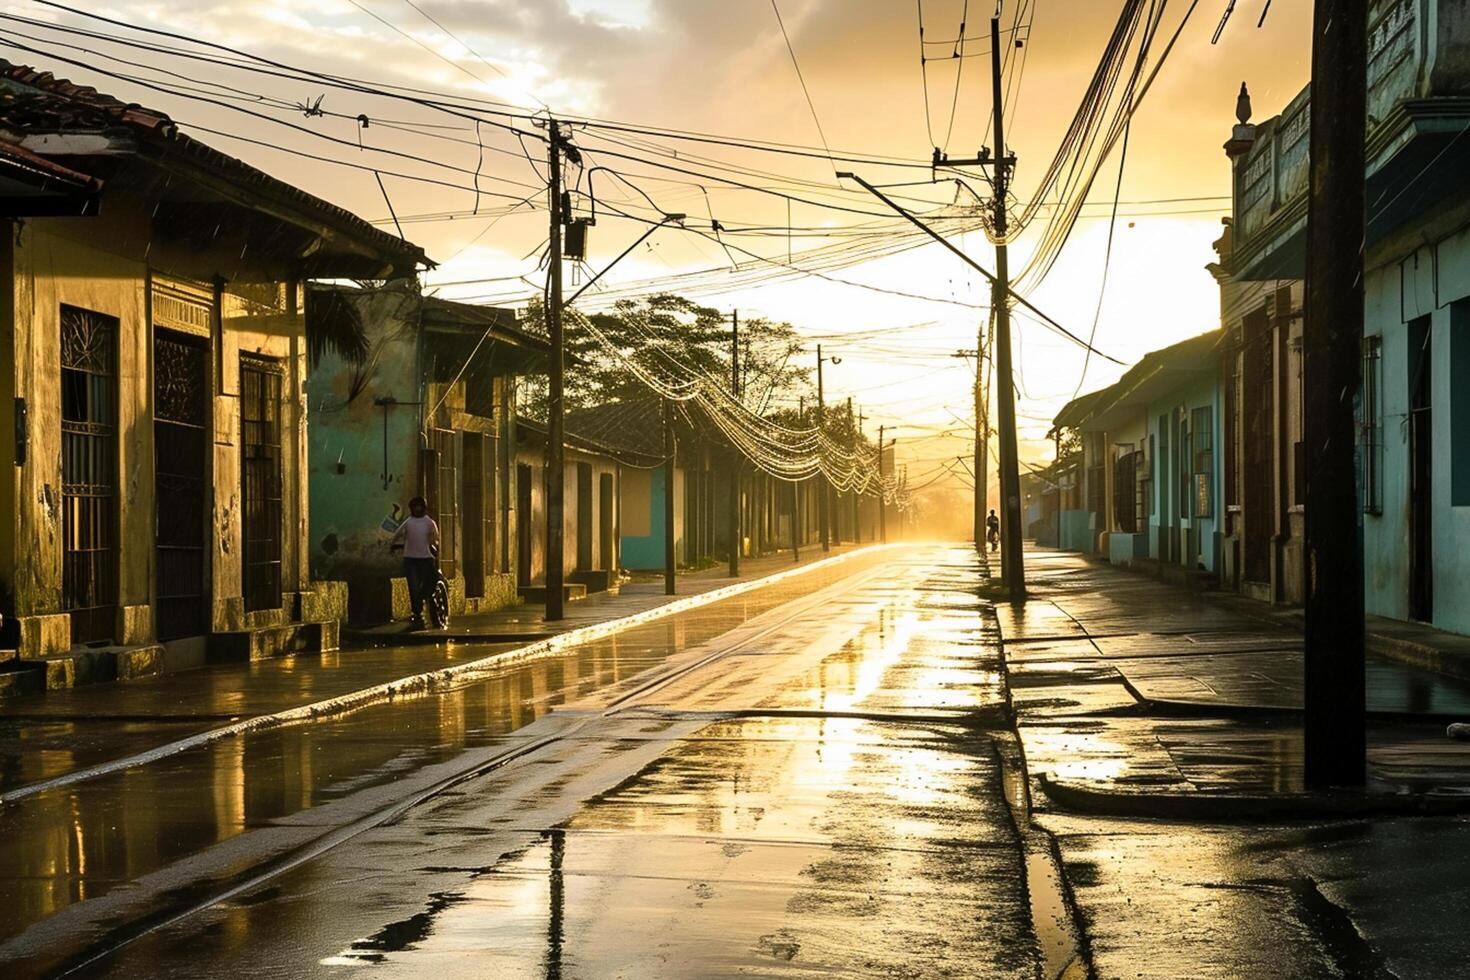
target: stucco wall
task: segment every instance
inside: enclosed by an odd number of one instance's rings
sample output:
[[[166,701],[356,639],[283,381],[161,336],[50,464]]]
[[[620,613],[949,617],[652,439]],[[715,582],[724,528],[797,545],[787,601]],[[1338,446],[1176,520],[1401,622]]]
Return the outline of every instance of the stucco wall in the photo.
[[[421,397],[416,319],[411,297],[401,290],[384,290],[356,296],[369,346],[368,360],[360,366],[347,363],[335,353],[326,352],[306,380],[310,409],[308,469],[310,479],[311,569],[316,578],[347,580],[354,619],[370,618],[368,606],[385,602],[388,578],[402,574],[400,557],[388,549],[397,523],[407,516],[407,503],[418,491]]]
[[[1463,585],[1470,577],[1470,506],[1454,506],[1451,497],[1451,471],[1456,452],[1470,452],[1470,432],[1456,432],[1451,424],[1454,393],[1470,384],[1470,378],[1455,375],[1454,344],[1470,342],[1452,307],[1470,297],[1470,231],[1469,227],[1437,244],[1380,264],[1366,276],[1366,334],[1382,336],[1379,435],[1384,446],[1378,470],[1381,482],[1381,514],[1365,514],[1363,527],[1366,606],[1369,613],[1400,619],[1409,617],[1410,548],[1409,351],[1409,322],[1424,314],[1430,317],[1432,459],[1433,625],[1446,630],[1470,634],[1470,597]]]
[[[60,348],[60,305],[65,304],[116,318],[117,449],[118,541],[120,556],[118,599],[120,605],[148,604],[151,589],[153,534],[152,428],[148,362],[147,266],[56,233],[55,222],[34,221],[23,226],[14,253],[14,320],[16,393],[28,399],[28,460],[16,473],[14,597],[18,616],[62,612],[62,532]]]
[[[623,567],[638,570],[658,570],[664,568],[665,472],[663,466],[647,470],[627,469],[623,476],[623,492],[624,534],[621,540],[621,563]],[[684,508],[678,505],[684,494],[684,470],[676,466],[674,491],[675,503],[675,539],[676,561],[688,561],[684,534]],[[726,511],[719,511],[721,518]]]
[[[213,445],[204,473],[213,491],[207,502],[205,591],[210,601],[209,628],[221,632],[283,619],[292,606],[291,593],[306,586],[304,536],[306,532],[305,427],[303,322],[291,306],[295,291],[282,282],[256,285],[271,273],[243,256],[238,241],[188,249],[138,232],[149,227],[149,215],[134,202],[113,198],[104,219],[37,219],[11,230],[6,335],[7,409],[16,394],[27,399],[27,462],[13,469],[4,512],[6,555],[0,568],[19,617],[62,614],[63,544],[61,437],[60,309],[63,304],[116,319],[116,464],[115,473],[117,613],[112,639],[127,645],[154,641],[156,526],[160,519],[155,502],[153,356],[155,325],[175,327],[154,307],[155,292],[181,276],[192,284],[198,336],[209,343],[206,390],[213,393],[207,433]],[[244,615],[241,593],[239,358],[241,351],[275,358],[281,367],[282,565],[283,611]],[[215,303],[215,288],[202,280],[227,267],[240,285],[226,284],[221,303]],[[60,617],[55,646],[71,643],[64,617]]]
[[[1154,478],[1152,489],[1153,505],[1149,531],[1149,555],[1164,561],[1169,537],[1176,537],[1175,552],[1181,565],[1188,563],[1191,534],[1198,549],[1198,560],[1206,571],[1218,572],[1220,568],[1217,534],[1223,523],[1223,413],[1222,396],[1216,372],[1203,373],[1150,404],[1148,410],[1148,429],[1154,455],[1150,462]],[[1178,418],[1181,411],[1192,421],[1195,408],[1211,408],[1212,468],[1210,479],[1211,508],[1209,517],[1194,516],[1192,509],[1181,511],[1179,497],[1181,478],[1192,471],[1192,461],[1180,458],[1178,440]],[[1159,432],[1160,416],[1166,416],[1171,426],[1165,451],[1159,450],[1165,443]]]

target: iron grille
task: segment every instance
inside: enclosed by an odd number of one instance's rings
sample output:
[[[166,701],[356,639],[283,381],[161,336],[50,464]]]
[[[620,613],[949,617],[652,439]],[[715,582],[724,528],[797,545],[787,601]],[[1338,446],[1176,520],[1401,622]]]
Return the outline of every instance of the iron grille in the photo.
[[[154,341],[154,402],[157,587],[157,632],[160,640],[199,635],[206,631],[205,557],[206,553],[205,495],[207,490],[208,354],[205,344],[180,335],[157,330]]]
[[[117,396],[115,355],[118,321],[112,317],[69,306],[60,307],[61,354],[63,555],[62,606],[71,613],[72,640],[81,643],[113,639],[117,596],[116,431]]]
[[[281,607],[282,503],[281,403],[281,371],[278,362],[268,359],[242,356],[240,393],[242,470],[242,587],[245,609],[249,611]]]

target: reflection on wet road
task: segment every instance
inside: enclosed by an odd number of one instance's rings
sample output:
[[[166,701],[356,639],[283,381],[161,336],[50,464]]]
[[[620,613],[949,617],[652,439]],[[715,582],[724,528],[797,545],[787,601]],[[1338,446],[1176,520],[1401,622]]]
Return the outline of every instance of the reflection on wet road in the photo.
[[[819,568],[774,585],[533,660],[510,662],[487,678],[461,688],[370,705],[324,721],[249,733],[6,805],[0,813],[0,892],[0,941],[78,902],[93,899],[248,831],[292,822],[292,816],[381,787],[386,798],[394,783],[434,766],[448,764],[469,749],[501,744],[555,706],[633,676],[786,602],[888,560],[890,552],[854,556],[834,566]],[[504,648],[463,645],[435,655],[467,660]],[[232,874],[251,859],[244,853],[223,860],[208,872],[213,876]],[[371,662],[426,656],[425,651],[373,651],[363,656]],[[157,723],[140,724],[139,748],[160,742]],[[239,697],[224,691],[225,711],[249,711]],[[49,759],[49,768],[68,772],[78,761],[70,757]],[[289,663],[266,667],[290,684]],[[168,678],[171,691],[185,675]],[[347,659],[359,654],[325,655]]]
[[[685,632],[677,652],[645,651],[644,667],[661,654],[667,661],[639,677],[571,699],[515,736],[544,739],[538,751],[445,790],[403,815],[260,885],[140,937],[104,960],[114,973],[196,977],[234,972],[298,976],[367,968],[386,975],[497,976],[665,976],[853,974],[955,976],[1036,976],[1041,957],[1032,923],[1022,843],[1002,785],[1005,770],[991,730],[1003,722],[1004,688],[995,645],[982,643],[973,554],[933,549],[899,557],[763,616],[730,617],[724,632],[700,644]]]

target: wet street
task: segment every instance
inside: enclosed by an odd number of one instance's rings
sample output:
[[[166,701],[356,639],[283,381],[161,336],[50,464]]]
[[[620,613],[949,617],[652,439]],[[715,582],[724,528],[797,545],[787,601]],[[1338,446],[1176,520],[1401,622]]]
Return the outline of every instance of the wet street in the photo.
[[[1288,633],[1206,600],[1182,601],[1137,577],[1042,558],[1035,599],[1023,608],[993,606],[973,551],[937,545],[864,550],[750,591],[535,657],[505,660],[444,683],[315,719],[251,729],[151,757],[146,748],[241,716],[239,678],[180,716],[166,711],[186,673],[141,683],[129,738],[92,737],[75,715],[53,718],[50,748],[14,743],[0,842],[0,957],[7,975],[576,977],[845,976],[922,977],[1446,977],[1470,951],[1458,922],[1470,896],[1470,824],[1459,813],[1265,818],[1093,814],[1056,799],[1137,800],[1141,794],[1296,792],[1301,776],[1288,670],[1271,665],[1300,651]],[[336,654],[371,671],[477,658],[502,648],[460,646]],[[1260,659],[1244,704],[1213,705],[1200,691],[1235,696],[1210,672],[1229,657]],[[1382,665],[1386,717],[1403,698],[1453,711],[1462,695],[1452,683],[1395,695],[1392,668]],[[1377,736],[1380,781],[1402,778],[1393,751],[1424,727],[1384,723]]]

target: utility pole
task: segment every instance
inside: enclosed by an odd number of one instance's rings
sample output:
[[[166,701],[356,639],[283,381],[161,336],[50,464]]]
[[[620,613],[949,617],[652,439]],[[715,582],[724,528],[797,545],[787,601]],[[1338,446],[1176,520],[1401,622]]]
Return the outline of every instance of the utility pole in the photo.
[[[993,119],[997,145],[993,154],[986,148],[974,159],[952,160],[935,147],[934,166],[991,166],[994,191],[994,233],[996,240],[996,270],[992,275],[952,243],[902,207],[869,182],[849,172],[837,172],[837,177],[852,179],[991,281],[996,331],[992,346],[1000,403],[998,408],[1000,481],[1002,516],[1002,574],[1013,602],[1025,600],[1025,586],[1021,539],[1022,529],[1009,306],[1013,297],[1009,280],[1006,201],[1009,177],[1016,160],[1005,149],[1001,76],[1001,55],[999,17],[993,17],[990,24],[992,76],[994,94]],[[978,466],[975,493],[983,498],[985,491]],[[1039,313],[1024,297],[1016,297],[1016,301]]]
[[[879,477],[878,510],[879,539],[880,543],[887,543],[886,528],[886,510],[884,478],[884,458],[885,448],[884,444],[885,426],[880,424],[878,444],[878,469]]]
[[[861,498],[864,494],[856,493],[854,506],[855,522],[855,539],[857,543],[861,543]],[[854,451],[856,454],[856,447],[862,443],[865,415],[860,408],[857,417],[857,425]]]
[[[998,17],[992,17],[990,26],[991,42],[992,83],[994,95],[993,116],[996,144],[994,159],[994,220],[996,240],[996,276],[994,284],[996,327],[995,345],[1000,437],[1000,488],[1003,511],[1002,526],[1002,571],[1012,601],[1023,601],[1026,593],[1022,557],[1022,528],[1010,326],[1010,289],[1007,246],[1008,220],[1006,207],[1009,174],[1013,161],[1007,157],[1004,135],[1004,114],[1002,100],[1000,27]],[[977,484],[977,494],[984,494]]]
[[[1364,597],[1361,517],[1356,492],[1354,396],[1360,389],[1364,315],[1365,145],[1367,23],[1363,3],[1348,0],[1315,0],[1312,66],[1313,89],[1310,107],[1309,182],[1303,340],[1304,442],[1313,448],[1306,456],[1305,515],[1306,569],[1304,687],[1304,765],[1306,782],[1313,786],[1362,785],[1366,766]]]
[[[671,596],[676,594],[675,522],[674,517],[675,443],[672,414],[672,402],[668,399],[663,399],[663,418],[665,461],[664,468],[664,528],[665,594]]]
[[[562,250],[561,165],[562,137],[558,121],[552,117],[548,122],[549,213],[548,292],[546,314],[550,348],[547,446],[546,501],[547,521],[545,567],[546,586],[545,621],[560,621],[564,615],[564,477],[565,473],[563,421],[564,345],[562,314]],[[528,520],[530,515],[520,515],[519,519]]]
[[[740,480],[741,462],[739,454],[732,450],[730,465],[728,527],[730,543],[729,549],[728,572],[731,579],[740,576],[740,555],[743,543],[741,539],[741,519]],[[732,311],[731,356],[731,393],[738,402],[740,396],[738,311]]]
[[[830,533],[828,508],[830,488],[825,472],[819,474],[818,516],[822,549],[824,553],[830,552]],[[817,430],[819,434],[818,453],[821,457],[820,436],[825,433],[825,412],[823,378],[823,367],[824,359],[820,343],[817,347]]]
[[[858,493],[855,485],[848,490],[849,508],[852,518],[852,538],[854,543],[860,543],[860,535],[858,525]],[[854,409],[852,396],[848,395],[846,404],[847,420],[847,427],[849,435],[849,452],[854,459],[856,455],[856,431],[854,423]]]

